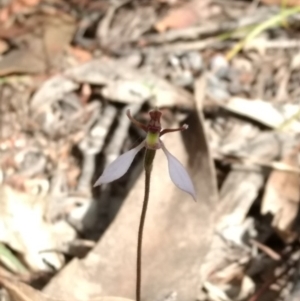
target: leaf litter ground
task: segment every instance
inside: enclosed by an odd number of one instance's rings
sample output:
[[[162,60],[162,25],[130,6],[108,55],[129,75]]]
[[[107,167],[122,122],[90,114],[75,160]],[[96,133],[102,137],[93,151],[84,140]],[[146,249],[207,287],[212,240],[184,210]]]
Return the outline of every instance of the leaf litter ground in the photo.
[[[0,239],[1,283],[14,300],[100,300],[117,296],[134,299],[136,236],[143,191],[142,154],[138,156],[127,174],[115,183],[92,189],[93,183],[107,165],[123,153],[142,141],[143,133],[131,127],[126,117],[127,109],[141,122],[147,121],[147,110],[157,106],[163,111],[163,127],[187,123],[190,129],[183,134],[165,137],[173,152],[189,171],[193,179],[199,199],[196,205],[170,184],[163,158],[156,158],[143,250],[143,275],[142,298],[152,300],[297,300],[299,248],[299,159],[299,43],[298,39],[299,17],[297,1],[286,1],[284,5],[277,1],[245,2],[231,0],[151,1],[31,1],[9,0],[0,10],[0,19],[4,25],[0,30],[1,137],[0,142],[0,196],[1,206]],[[46,296],[19,281],[44,290]]]

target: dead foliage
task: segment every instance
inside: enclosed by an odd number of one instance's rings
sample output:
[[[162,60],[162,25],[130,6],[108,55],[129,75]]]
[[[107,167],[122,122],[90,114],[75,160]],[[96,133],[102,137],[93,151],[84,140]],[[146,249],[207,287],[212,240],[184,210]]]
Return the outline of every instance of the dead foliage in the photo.
[[[184,166],[191,176],[197,195],[197,204],[173,185],[169,177],[166,159],[160,149],[155,157],[143,247],[142,300],[202,300],[217,301],[298,300],[299,296],[299,146],[300,116],[299,95],[300,63],[298,34],[300,9],[297,1],[261,1],[213,0],[143,1],[131,0],[113,1],[7,0],[0,5],[0,268],[1,300],[32,301],[36,300],[109,301],[134,300],[137,231],[144,191],[143,154],[138,154],[127,174],[113,183],[94,188],[93,184],[105,168],[123,153],[140,143],[146,134],[131,126],[127,110],[140,122],[148,122],[147,111],[157,106],[163,114],[163,128],[188,124],[188,130],[163,137],[170,151]]]

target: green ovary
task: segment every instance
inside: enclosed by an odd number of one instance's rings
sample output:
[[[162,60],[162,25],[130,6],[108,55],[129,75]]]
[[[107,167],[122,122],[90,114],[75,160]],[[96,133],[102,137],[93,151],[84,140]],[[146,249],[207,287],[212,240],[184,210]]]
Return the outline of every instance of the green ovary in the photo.
[[[156,148],[159,143],[159,133],[154,133],[148,132],[147,135],[146,139],[146,143],[149,148]]]

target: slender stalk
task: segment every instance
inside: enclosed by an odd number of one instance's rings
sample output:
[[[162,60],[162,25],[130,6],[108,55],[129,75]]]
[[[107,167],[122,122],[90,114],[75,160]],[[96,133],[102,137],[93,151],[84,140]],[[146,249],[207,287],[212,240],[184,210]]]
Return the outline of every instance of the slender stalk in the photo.
[[[141,261],[142,253],[142,247],[143,233],[144,225],[146,214],[148,204],[150,187],[150,179],[151,171],[145,173],[145,192],[142,211],[140,219],[139,229],[138,232],[138,236],[137,257],[137,265],[136,286],[136,301],[140,301],[141,293],[141,275],[142,265]]]
[[[145,175],[145,190],[142,210],[140,220],[138,232],[137,256],[137,262],[136,269],[137,267],[136,276],[136,301],[141,301],[141,295],[142,263],[142,249],[143,233],[146,215],[148,204],[150,189],[150,182],[152,167],[152,165],[155,154],[156,151],[151,149],[146,149],[145,157],[144,161]]]

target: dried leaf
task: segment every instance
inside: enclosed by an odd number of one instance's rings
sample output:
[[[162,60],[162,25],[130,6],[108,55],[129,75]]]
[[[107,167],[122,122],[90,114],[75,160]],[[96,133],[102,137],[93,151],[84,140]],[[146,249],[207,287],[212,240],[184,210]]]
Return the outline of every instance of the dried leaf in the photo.
[[[1,202],[0,219],[0,241],[5,243],[22,256],[27,264],[32,270],[41,271],[48,271],[54,269],[60,269],[64,263],[64,259],[62,255],[56,252],[49,252],[49,250],[58,249],[63,242],[67,242],[73,240],[76,234],[73,228],[63,221],[57,223],[51,224],[45,221],[43,217],[45,213],[45,206],[50,200],[45,196],[40,196],[18,191],[7,185],[0,185],[0,198]]]
[[[284,3],[285,6],[299,6],[300,4],[300,0],[261,0],[262,3],[269,5],[282,5]]]
[[[17,281],[13,279],[9,279],[2,277],[0,277],[0,282],[3,287],[7,290],[10,297],[12,301],[62,301],[60,300],[54,299],[47,296],[41,292],[35,289],[24,283]]]
[[[1,55],[9,49],[8,43],[4,40],[0,39],[0,55]]]
[[[15,49],[7,53],[0,62],[0,76],[3,76],[16,73],[41,73],[52,68],[60,67],[61,61],[58,59],[64,49],[70,42],[75,31],[75,20],[67,15],[60,15],[59,17],[55,15],[53,16],[42,16],[44,17],[38,16],[29,20],[31,21],[36,28],[43,31],[42,35],[38,33],[34,32],[22,37],[23,43],[27,45],[26,48]]]
[[[77,89],[79,85],[73,81],[67,78],[60,75],[52,77],[43,83],[43,85],[36,92],[33,96],[31,102],[31,107],[34,111],[36,113],[40,112],[41,108],[44,108],[49,106],[54,102],[62,98],[67,94]]]
[[[5,22],[9,19],[10,15],[14,15],[19,14],[27,10],[27,9],[36,5],[39,4],[40,0],[12,0],[7,6],[0,10],[0,20],[1,22]]]
[[[94,60],[80,66],[70,69],[65,72],[65,76],[69,79],[73,79],[75,83],[86,83],[104,86],[101,92],[102,92],[103,96],[114,101],[129,103],[141,103],[146,100],[150,100],[152,106],[167,107],[180,106],[178,107],[189,109],[193,108],[193,96],[184,90],[171,84],[166,80],[156,75],[145,70],[137,70],[131,67],[122,60],[114,60],[105,58]]]
[[[24,283],[11,279],[0,277],[0,284],[7,290],[10,297],[12,301],[67,301],[60,299],[55,299],[39,291]],[[99,297],[95,297],[87,301],[133,301],[133,300],[120,297],[108,296],[101,296]]]
[[[222,185],[220,193],[220,199],[216,218],[215,231],[210,249],[203,263],[201,272],[206,284],[210,283],[209,293],[214,293],[210,290],[216,289],[221,291],[227,297],[223,300],[235,300],[248,299],[244,294],[244,298],[239,299],[237,295],[243,291],[240,286],[236,287],[233,283],[229,284],[231,288],[236,288],[234,293],[229,293],[228,287],[224,291],[224,286],[222,281],[227,274],[225,269],[231,265],[242,266],[236,262],[236,258],[247,258],[245,251],[247,248],[245,244],[245,237],[249,237],[255,228],[253,218],[247,218],[248,213],[264,184],[265,180],[265,176],[262,167],[237,163],[231,166],[231,170]],[[240,151],[246,157],[252,156],[263,161],[271,161],[279,155],[281,151],[281,147],[279,135],[273,132],[262,132],[253,139],[249,139]],[[252,292],[253,285],[247,285],[243,293],[247,295]],[[243,128],[240,126],[236,136],[243,136]],[[244,263],[246,267],[250,257]],[[246,280],[245,275],[239,280]],[[231,248],[232,245],[237,246],[237,248]]]
[[[84,63],[91,60],[92,59],[92,55],[91,52],[85,50],[78,47],[76,47],[72,46],[74,47],[69,47],[68,51],[69,51],[71,55],[72,55],[76,58],[79,63]]]
[[[34,6],[40,3],[41,0],[17,0],[17,2],[19,2],[26,6]]]
[[[99,297],[90,299],[89,301],[133,301],[135,300],[129,299],[128,299],[120,297],[104,296],[106,297]]]
[[[201,20],[202,21],[209,18],[213,14],[219,13],[217,8],[210,6],[211,2],[210,0],[195,0],[185,4],[178,8],[172,8],[166,16],[162,20],[158,21],[155,25],[156,31],[163,32],[169,29],[176,29],[185,28],[193,25],[197,23]]]
[[[291,231],[293,223],[297,215],[300,198],[300,174],[285,172],[284,171],[274,170],[271,174],[266,185],[265,192],[263,198],[262,206],[261,210],[262,214],[270,213],[274,216],[272,224],[274,228],[275,228],[283,234]],[[291,166],[298,166],[298,150],[294,150],[284,158],[282,162]],[[290,235],[283,235],[288,239]]]
[[[269,102],[262,100],[251,100],[237,97],[233,97],[223,106],[228,110],[252,119],[271,128],[282,128],[295,132],[300,132],[300,122],[295,118],[292,120],[289,120],[299,112],[299,105],[295,104],[289,104],[275,105]],[[285,122],[290,121],[287,123]]]

